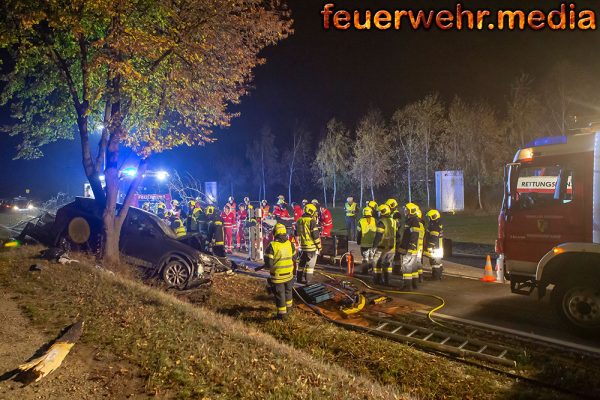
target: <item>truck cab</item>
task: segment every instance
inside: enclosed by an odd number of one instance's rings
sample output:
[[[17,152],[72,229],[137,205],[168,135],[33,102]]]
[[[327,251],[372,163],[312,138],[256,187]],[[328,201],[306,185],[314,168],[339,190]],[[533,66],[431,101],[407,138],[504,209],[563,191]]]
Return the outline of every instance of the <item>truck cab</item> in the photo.
[[[548,287],[552,287],[551,300],[559,315],[573,327],[581,331],[599,332],[600,328],[600,133],[590,132],[580,134],[537,139],[517,151],[512,163],[505,166],[504,197],[498,221],[498,238],[496,242],[496,251],[513,293],[530,295],[537,288],[539,298],[545,297]]]

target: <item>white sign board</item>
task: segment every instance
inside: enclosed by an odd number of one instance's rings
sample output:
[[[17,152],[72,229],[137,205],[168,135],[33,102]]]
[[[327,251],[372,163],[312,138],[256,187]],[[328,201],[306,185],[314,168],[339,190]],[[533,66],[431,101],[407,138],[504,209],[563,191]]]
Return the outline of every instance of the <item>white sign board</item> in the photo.
[[[528,176],[524,177],[519,177],[517,184],[517,193],[541,193],[552,194],[555,192],[556,184],[558,180],[558,176]],[[572,185],[571,176],[569,176],[567,182],[566,193],[572,193]]]
[[[436,185],[436,209],[441,212],[451,212],[464,210],[464,184],[463,171],[435,171]]]

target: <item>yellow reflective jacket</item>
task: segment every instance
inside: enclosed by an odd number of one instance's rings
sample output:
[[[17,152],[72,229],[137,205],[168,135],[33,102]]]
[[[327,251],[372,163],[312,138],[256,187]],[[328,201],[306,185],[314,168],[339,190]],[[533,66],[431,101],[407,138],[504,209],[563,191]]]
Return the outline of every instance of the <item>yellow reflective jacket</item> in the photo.
[[[296,247],[288,240],[283,241],[273,240],[266,249],[264,257],[265,265],[270,268],[271,281],[274,283],[284,283],[290,281],[294,276],[294,259],[296,255]]]

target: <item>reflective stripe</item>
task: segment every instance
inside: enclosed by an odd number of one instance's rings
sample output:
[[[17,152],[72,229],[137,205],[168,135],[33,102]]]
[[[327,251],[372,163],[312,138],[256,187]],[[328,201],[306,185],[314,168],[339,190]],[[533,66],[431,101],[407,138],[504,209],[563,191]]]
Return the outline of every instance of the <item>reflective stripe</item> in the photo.
[[[403,273],[403,278],[407,279],[412,278],[412,273]]]
[[[222,241],[218,241],[220,242],[215,242],[215,245],[224,245],[224,242]]]

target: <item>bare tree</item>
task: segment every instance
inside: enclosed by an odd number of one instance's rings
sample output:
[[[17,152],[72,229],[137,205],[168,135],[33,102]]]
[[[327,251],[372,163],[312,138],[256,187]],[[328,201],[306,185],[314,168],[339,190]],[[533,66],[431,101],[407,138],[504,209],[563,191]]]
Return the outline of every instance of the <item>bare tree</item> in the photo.
[[[268,182],[276,177],[276,162],[278,155],[278,150],[275,146],[274,137],[269,126],[265,125],[261,131],[260,139],[250,144],[247,149],[246,156],[250,163],[252,174],[254,177],[254,183],[258,185],[258,199],[267,198],[267,188]]]
[[[353,161],[352,176],[360,183],[360,201],[362,206],[363,199],[364,185],[368,185],[371,193],[371,198],[375,199],[374,189],[387,183],[389,173],[392,167],[392,137],[384,119],[380,111],[376,110],[371,110],[360,120],[356,129],[356,139],[353,151]]]
[[[418,129],[419,120],[417,115],[418,111],[414,104],[397,110],[392,117],[392,130],[393,136],[392,141],[393,160],[395,160],[396,170],[400,171],[405,170],[408,198],[409,203],[413,201],[413,179],[415,171],[422,153],[422,144],[418,136]]]
[[[543,107],[539,95],[535,90],[533,84],[533,79],[528,75],[524,73],[518,76],[511,86],[510,95],[507,106],[507,115],[506,126],[510,147],[523,147],[531,139],[533,134],[538,133],[539,135],[542,123]]]
[[[181,176],[178,171],[174,171],[170,177],[167,184],[170,192],[172,193],[176,193],[182,201],[186,203],[190,200],[195,200],[199,199],[211,203],[215,200],[213,199],[208,199],[203,190],[202,182],[198,181],[193,175],[188,172]]]
[[[349,166],[351,151],[349,131],[343,123],[333,118],[327,123],[327,136],[319,143],[314,164],[314,168],[317,181],[323,185],[324,197],[326,197],[326,189],[330,183],[332,190],[332,206],[335,207],[337,192],[339,184],[347,177]]]
[[[282,157],[282,163],[287,166],[287,174],[288,198],[291,203],[292,200],[292,186],[296,179],[296,175],[302,171],[307,169],[310,164],[309,157],[309,149],[310,133],[298,125],[294,130],[292,136],[291,148],[285,151]]]

